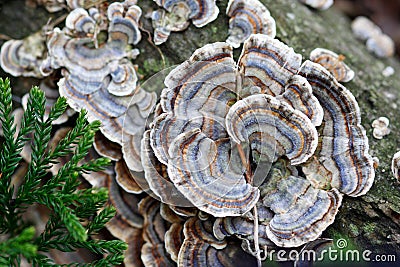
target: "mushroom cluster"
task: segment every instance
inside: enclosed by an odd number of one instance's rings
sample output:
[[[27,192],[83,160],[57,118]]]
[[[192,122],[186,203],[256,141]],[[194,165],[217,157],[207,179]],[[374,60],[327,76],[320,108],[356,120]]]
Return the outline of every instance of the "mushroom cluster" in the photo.
[[[171,212],[173,219],[165,219],[170,228],[159,228],[167,223],[153,221],[153,231],[143,229],[156,236],[146,240],[142,250],[143,263],[164,260],[167,255],[180,266],[205,265],[221,259],[227,249],[232,235],[242,241],[241,252],[233,244],[228,247],[234,254],[246,251],[254,254],[249,244],[265,246],[297,247],[317,239],[334,220],[344,195],[355,197],[365,194],[372,185],[375,175],[372,158],[368,152],[368,140],[361,123],[359,106],[351,92],[339,83],[330,72],[318,64],[307,60],[302,63],[302,57],[282,42],[262,34],[255,34],[245,41],[243,50],[237,64],[233,59],[232,47],[226,43],[213,43],[196,50],[190,59],[173,69],[165,79],[160,102],[156,109],[155,117],[142,138],[141,155],[148,192],[159,201],[151,200]],[[256,223],[258,231],[254,230]]]
[[[66,27],[62,30],[57,28],[52,31],[47,43],[48,51],[48,56],[41,66],[43,74],[48,74],[54,69],[61,68],[63,77],[58,83],[60,94],[66,97],[70,106],[76,110],[83,108],[88,109],[88,120],[102,120],[102,132],[108,139],[123,146],[123,152],[127,155],[125,159],[130,169],[141,172],[142,168],[140,161],[140,142],[144,129],[145,121],[156,98],[155,94],[147,92],[137,86],[137,77],[135,67],[131,60],[139,53],[137,49],[132,49],[131,45],[137,44],[142,37],[138,25],[142,10],[132,1],[121,2],[116,2],[109,5],[106,13],[95,8],[90,8],[89,12],[81,8],[74,9],[66,19]],[[108,38],[102,43],[98,43],[97,35],[104,35]]]
[[[202,27],[215,20],[219,14],[219,10],[216,4],[216,0],[167,0],[154,0],[157,4],[159,6],[163,8],[152,12],[151,17],[154,30],[154,44],[159,45],[166,42],[171,32],[177,32],[185,30],[190,24],[189,19],[197,27]]]
[[[229,24],[229,36],[226,42],[236,48],[248,38],[251,34],[262,33],[274,38],[276,34],[276,27],[274,18],[270,14],[269,10],[260,2],[257,0],[230,0],[227,7],[226,14],[230,17]]]

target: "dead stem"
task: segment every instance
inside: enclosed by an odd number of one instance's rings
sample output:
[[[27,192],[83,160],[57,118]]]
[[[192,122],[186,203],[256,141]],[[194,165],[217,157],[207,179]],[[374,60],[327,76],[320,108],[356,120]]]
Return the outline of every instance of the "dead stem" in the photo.
[[[254,226],[253,230],[254,246],[254,251],[253,255],[256,257],[257,261],[257,266],[260,267],[262,266],[261,259],[261,253],[259,245],[259,234],[258,236],[259,231],[258,212],[256,204],[253,208]],[[242,162],[246,167],[245,177],[247,182],[250,184],[254,183],[253,182],[252,175],[250,167],[242,146],[240,145],[242,144],[237,144],[238,151]]]
[[[146,29],[141,26],[138,28],[149,35],[148,36],[147,40],[157,51],[160,54],[163,66],[162,69],[165,69],[166,67],[166,63],[165,58],[160,48],[156,45],[154,43],[152,39],[152,36],[149,30]]]

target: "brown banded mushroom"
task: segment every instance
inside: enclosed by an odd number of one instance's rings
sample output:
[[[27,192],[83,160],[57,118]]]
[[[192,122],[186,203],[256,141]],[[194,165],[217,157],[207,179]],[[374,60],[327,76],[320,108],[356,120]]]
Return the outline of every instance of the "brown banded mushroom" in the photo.
[[[313,89],[313,93],[316,97],[324,110],[324,116],[321,134],[321,143],[316,155],[320,164],[316,165],[324,169],[330,174],[327,178],[331,181],[331,186],[338,189],[342,193],[355,197],[367,193],[373,183],[375,174],[372,157],[369,153],[368,139],[364,128],[361,124],[361,116],[358,104],[351,92],[343,86],[337,82],[335,78],[324,68],[320,65],[307,60],[303,64],[298,73],[305,77],[311,85]],[[319,180],[318,178],[314,179],[313,176],[318,174],[318,169],[309,169],[304,172],[310,173],[309,180]],[[310,168],[310,165],[302,168]]]
[[[156,200],[149,196],[146,196],[139,204],[139,210],[144,218],[143,232],[143,236],[145,243],[142,248],[141,253],[141,258],[143,262],[146,267],[153,266],[174,266],[174,262],[170,259],[169,255],[166,250],[165,245],[165,234],[168,228],[168,223],[164,221],[160,214],[160,202]]]
[[[354,77],[354,71],[349,68],[344,62],[345,57],[343,55],[339,55],[327,49],[321,48],[317,48],[312,50],[310,54],[310,60],[321,65],[334,75],[337,81],[342,82],[347,82],[351,81]]]
[[[238,64],[243,77],[243,81],[242,88],[247,88],[256,86],[260,88],[262,93],[268,94],[274,96],[282,94],[289,79],[296,73],[300,66],[302,58],[300,54],[295,53],[293,49],[278,40],[262,34],[253,34],[245,43]]]
[[[286,102],[296,110],[300,111],[308,117],[315,126],[320,126],[322,122],[323,118],[323,110],[316,97],[312,94],[312,90],[311,86],[308,82],[304,77],[297,75],[293,75],[289,80],[282,95],[278,95],[276,99],[282,100]]]
[[[119,144],[112,142],[105,137],[101,132],[96,132],[93,145],[98,154],[104,157],[106,157],[114,161],[119,161],[122,157],[121,147]]]
[[[222,240],[229,236],[235,236],[240,239],[244,242],[241,244],[249,245],[250,243],[254,243],[254,218],[246,218],[242,217],[229,217],[217,218],[214,223],[213,228],[213,234],[217,239]],[[273,213],[260,202],[257,203],[258,213],[258,220],[260,224],[258,229],[258,244],[263,247],[268,246],[273,246],[274,244],[268,237],[266,231],[266,227],[269,223],[273,216]]]
[[[120,186],[127,192],[136,194],[140,194],[148,189],[148,187],[145,181],[140,182],[139,177],[141,176],[137,175],[136,177],[133,176],[133,172],[130,171],[126,164],[124,160],[120,160],[115,163],[115,168],[114,168],[116,175],[116,180],[119,185]]]
[[[333,5],[334,1],[335,0],[301,0],[299,1],[313,8],[321,10],[325,10],[329,8],[329,7]]]
[[[164,43],[168,38],[172,31],[184,31],[189,25],[189,19],[197,27],[202,27],[209,23],[217,18],[219,10],[214,0],[207,0],[203,1],[199,0],[154,0],[157,4],[159,6],[166,10],[157,10],[153,12],[151,16],[154,30],[154,41],[156,45]]]
[[[399,151],[395,153],[392,159],[391,169],[394,177],[400,182],[400,151]]]
[[[197,218],[191,218],[185,222],[184,229],[184,240],[178,256],[178,266],[207,266],[212,267],[216,266],[220,267],[237,266],[256,266],[255,258],[243,251],[238,244],[226,241],[222,241],[215,238],[212,233],[212,222],[208,221],[202,221]]]
[[[171,145],[169,151],[171,158],[168,164],[168,173],[170,178],[181,193],[197,207],[201,210],[213,215],[217,217],[241,215],[248,211],[254,206],[258,199],[259,193],[257,189],[246,182],[244,174],[245,170],[241,161],[239,150],[235,147],[231,147],[229,139],[221,139],[215,142],[208,138],[197,129],[178,135]]]
[[[140,255],[141,253],[141,249],[144,243],[142,235],[142,229],[140,228],[133,227],[127,223],[122,219],[121,215],[117,213],[106,225],[107,229],[109,230],[111,234],[117,238],[122,240],[128,244],[128,248],[124,253],[124,264],[127,266],[143,266]]]
[[[257,152],[257,160],[266,160],[270,162],[274,162],[281,156],[286,155],[290,160],[292,165],[297,165],[306,161],[313,155],[318,143],[318,135],[316,129],[310,120],[305,114],[293,109],[290,105],[271,96],[263,94],[256,94],[243,99],[234,104],[229,111],[226,117],[227,130],[232,140],[237,143],[250,142],[251,148]]]
[[[276,181],[271,181],[262,189],[263,202],[265,206],[270,207],[275,214],[266,228],[268,238],[278,246],[287,247],[296,247],[318,238],[321,234],[329,225],[333,223],[334,219],[342,200],[342,195],[335,188],[330,191],[326,191],[313,188],[308,180],[300,177],[290,176],[284,179]],[[271,189],[267,188],[271,185]]]
[[[183,236],[183,224],[182,222],[178,222],[172,224],[165,234],[165,248],[168,253],[173,261],[176,262],[178,261],[178,255],[184,239]]]
[[[42,78],[43,76],[40,71],[40,67],[45,57],[46,51],[46,38],[42,32],[37,32],[27,37],[22,40],[9,40],[2,45],[0,53],[0,65],[3,70],[8,73],[16,77],[20,76]]]
[[[251,34],[260,33],[265,34],[273,38],[276,36],[276,28],[275,21],[266,7],[258,0],[230,0],[227,7],[226,13],[230,17],[229,24],[229,36],[226,42],[236,48],[238,48]]]
[[[156,198],[162,200],[160,201],[164,203],[169,204],[179,203],[181,207],[186,206],[191,207],[192,205],[178,190],[170,180],[168,176],[167,169],[167,165],[161,164],[155,156],[153,151],[150,145],[150,132],[149,130],[144,133],[142,140],[141,153],[141,160],[144,170],[145,174],[145,178],[149,186],[150,190],[154,193]]]
[[[65,25],[68,29],[78,32],[87,33],[94,33],[96,25],[96,21],[92,18],[86,10],[82,8],[78,8],[71,11],[66,18]]]

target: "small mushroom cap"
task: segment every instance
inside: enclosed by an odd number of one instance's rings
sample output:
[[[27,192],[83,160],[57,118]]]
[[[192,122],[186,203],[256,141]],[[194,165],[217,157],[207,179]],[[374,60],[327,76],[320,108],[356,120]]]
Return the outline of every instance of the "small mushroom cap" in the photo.
[[[364,41],[372,37],[373,36],[382,34],[380,27],[366,17],[362,16],[359,16],[352,21],[351,27],[353,32],[356,37]]]
[[[286,247],[296,247],[318,238],[321,234],[329,225],[333,223],[334,219],[342,200],[342,195],[335,189],[329,191],[325,191],[313,188],[307,180],[300,177],[290,176],[285,179],[280,180],[277,184],[277,188],[273,189],[264,195],[263,202],[265,205],[271,208],[275,215],[270,222],[266,230],[270,240],[279,246]]]
[[[248,38],[251,34],[260,33],[265,34],[273,38],[275,37],[276,33],[276,28],[275,21],[270,14],[268,10],[262,3],[257,0],[252,0],[248,1],[242,0],[230,0],[228,4],[226,13],[230,17],[229,24],[229,36],[226,42],[236,48]]]
[[[380,34],[378,35],[374,35],[370,37],[367,41],[366,45],[368,50],[374,53],[377,57],[384,58],[390,57],[394,55],[395,51],[395,44],[394,42],[388,35],[384,34]]]
[[[188,17],[186,5],[178,5],[171,13],[167,13],[165,10],[161,9],[153,11],[151,15],[152,23],[154,30],[154,44],[159,45],[166,42],[171,32],[177,32],[185,30],[190,24]]]
[[[167,170],[167,166],[159,162],[155,156],[153,151],[150,145],[150,132],[149,130],[144,133],[142,140],[141,153],[141,160],[144,169],[146,181],[147,181],[152,192],[164,203],[175,205],[184,206],[190,207],[193,206],[177,189],[171,181],[168,176]]]
[[[116,208],[117,212],[125,222],[134,227],[139,228],[143,228],[143,219],[138,209],[138,205],[139,199],[136,195],[128,193],[118,186],[116,182],[114,177],[110,177],[112,178],[107,180],[107,185],[109,192],[109,200],[112,205]]]
[[[124,160],[120,160],[115,163],[115,168],[114,168],[116,175],[116,180],[119,186],[123,188],[126,192],[130,193],[139,194],[145,191],[146,189],[147,188],[142,188],[142,184],[138,183],[138,177],[136,176],[134,177],[129,169],[126,164]]]
[[[229,109],[231,102],[236,100],[235,87],[235,64],[232,57],[232,48],[225,43],[213,43],[205,46],[195,51],[191,58],[180,65],[170,72],[165,81],[166,87],[161,94],[161,105],[163,113],[154,119],[150,135],[151,145],[158,160],[163,164],[167,164],[169,156],[168,149],[172,141],[180,134],[184,131],[188,131],[197,128],[199,128],[211,138],[216,140],[227,136],[224,124],[224,118]]]
[[[180,8],[185,10],[187,17],[192,20],[193,24],[197,27],[202,27],[209,23],[217,18],[219,11],[215,0],[158,0],[154,0],[158,5],[164,8],[169,12],[173,12],[178,6],[185,6],[185,8]]]
[[[294,109],[284,101],[280,101],[272,96],[261,94],[251,96],[239,101],[233,105],[226,117],[226,124],[229,135],[236,143],[248,142],[251,139],[251,147],[259,153],[262,161],[274,162],[279,157],[285,155],[291,160],[291,164],[296,165],[305,162],[309,157],[313,155],[318,143],[318,135],[314,126],[308,117],[302,113]]]
[[[202,27],[217,18],[219,10],[214,0],[154,0],[159,6],[164,8],[166,10],[155,10],[151,15],[154,32],[154,41],[156,45],[160,45],[166,41],[172,31],[184,31],[189,25],[189,20],[190,18],[196,27]]]
[[[1,47],[0,56],[0,65],[3,70],[8,73],[16,77],[20,76],[42,78],[43,76],[40,70],[43,61],[45,56],[46,50],[45,42],[46,38],[40,31],[29,36],[22,40],[9,40],[4,43]]]
[[[143,215],[144,219],[143,232],[143,236],[145,243],[142,248],[141,253],[141,258],[145,266],[154,266],[155,263],[157,267],[158,266],[172,266],[173,261],[170,258],[165,248],[165,235],[168,228],[167,222],[163,220],[160,214],[160,202],[156,200],[149,196],[146,196],[139,204],[139,212]]]
[[[166,251],[170,254],[171,259],[175,262],[179,261],[178,260],[178,255],[184,239],[183,234],[183,225],[180,221],[179,223],[173,223],[166,233],[165,234],[165,247]]]
[[[89,33],[94,33],[95,27],[96,27],[96,23],[95,21],[84,8],[76,8],[70,12],[66,18],[65,25],[65,26],[71,30],[74,30],[78,32]]]
[[[121,40],[127,44],[137,44],[141,39],[141,34],[139,28],[139,20],[142,14],[142,10],[136,5],[127,5],[123,3],[115,2],[110,5],[107,11],[107,15],[110,22],[108,30],[109,34],[109,41],[121,41]]]
[[[112,142],[108,139],[100,132],[96,132],[93,145],[95,149],[98,154],[104,157],[106,157],[114,161],[119,161],[122,157],[121,147],[119,144]]]
[[[395,153],[392,159],[391,169],[393,174],[396,179],[400,182],[400,151],[396,152],[398,153]]]
[[[256,266],[256,259],[251,255],[243,251],[237,242],[217,240],[212,234],[212,223],[208,221],[202,221],[196,218],[192,218],[187,220],[184,226],[184,234],[185,238],[179,253],[178,266],[216,266],[220,267],[239,266]]]
[[[343,61],[342,57],[331,51],[327,49],[321,48],[317,48],[310,52],[310,60],[321,65],[333,74],[337,81],[342,82],[348,82],[354,78],[354,71],[349,68]]]
[[[336,81],[332,75],[324,68],[320,65],[307,60],[303,64],[299,72],[299,74],[305,77],[311,85],[313,89],[313,93],[316,97],[324,110],[323,128],[321,132],[321,147],[317,154],[318,159],[321,165],[332,174],[332,187],[336,188],[342,193],[352,196],[357,196],[365,194],[369,190],[373,183],[375,174],[372,157],[368,152],[369,148],[368,141],[365,130],[361,124],[361,118],[359,106],[352,93]]]
[[[90,47],[93,41],[89,38],[71,38],[63,33],[56,29],[52,33],[48,42],[48,46],[50,62],[50,66],[54,69],[62,67],[66,68],[69,73],[68,78],[73,86],[77,88],[83,93],[89,94],[94,92],[104,86],[106,81],[111,82],[111,92],[118,96],[125,95],[130,95],[136,87],[136,73],[131,62],[124,61],[123,58],[127,56],[124,46],[116,47],[108,43],[98,49]],[[114,83],[122,85],[118,92],[113,88]],[[119,64],[131,65],[132,67],[120,69]],[[112,80],[107,79],[111,75]],[[44,64],[48,64],[47,60]]]
[[[379,117],[379,118],[374,120],[372,123],[373,130],[373,134],[374,138],[378,139],[382,139],[382,138],[390,133],[390,129],[388,128],[389,124],[389,119],[385,117]]]
[[[294,74],[296,74],[301,64],[301,55],[294,52],[293,48],[289,47],[283,43],[266,35],[258,34],[253,34],[246,40],[238,63],[240,70],[244,75],[243,86],[244,88],[254,86],[262,88],[262,93],[266,93],[274,96],[282,93],[283,92],[288,81]]]
[[[301,0],[299,1],[313,8],[321,10],[325,10],[329,8],[329,7],[333,5],[334,1],[332,0]]]
[[[185,220],[185,218],[184,217],[179,215],[174,211],[173,211],[169,205],[161,202],[160,207],[160,214],[162,218],[168,222],[172,223],[179,223]]]
[[[221,139],[217,141],[208,138],[198,129],[194,129],[178,136],[172,143],[169,152],[171,158],[168,163],[168,173],[171,180],[182,194],[197,207],[201,210],[217,217],[242,215],[248,211],[254,206],[258,199],[259,193],[258,189],[247,183],[244,176],[244,164],[242,164],[237,148],[231,146],[230,141],[226,139]]]
[[[242,217],[226,217],[222,218],[217,218],[213,226],[213,233],[216,238],[223,241],[226,237],[234,235],[240,239],[246,240],[250,242],[254,242],[254,220],[247,219]],[[269,239],[266,232],[266,227],[269,223],[273,216],[273,214],[269,209],[268,212],[268,219],[264,218],[260,218],[264,221],[259,221],[258,236],[259,240],[258,241],[260,246],[268,246],[275,245]],[[257,209],[267,210],[264,205],[258,205]]]
[[[300,111],[308,117],[315,126],[320,126],[322,122],[323,118],[323,110],[316,97],[312,94],[312,90],[311,86],[308,82],[304,77],[298,75],[294,75],[289,80],[282,95],[277,96],[277,99],[285,101],[295,109]]]
[[[188,108],[188,114],[196,110],[196,107],[192,108],[187,104],[195,95],[199,100],[198,106],[202,106],[208,99],[216,88],[228,92],[235,92],[235,82],[236,78],[235,71],[235,63],[233,60],[232,47],[221,41],[216,43],[208,44],[199,49],[194,52],[190,59],[181,64],[171,71],[164,81],[167,88],[163,90],[161,97],[161,104],[164,112],[172,112],[179,107],[179,111],[184,111]],[[233,96],[228,96],[228,99],[222,99],[226,102],[230,102]],[[229,109],[223,104],[225,112]],[[204,81],[213,81],[211,82],[202,82]]]
[[[225,248],[227,244],[226,241],[222,241],[215,238],[212,233],[212,226],[211,222],[207,221],[203,222],[197,218],[194,217],[187,220],[184,225],[184,240],[178,256],[178,266],[217,266],[216,262],[212,262],[208,261],[207,256],[211,254],[209,251],[212,251],[216,249],[221,249]]]

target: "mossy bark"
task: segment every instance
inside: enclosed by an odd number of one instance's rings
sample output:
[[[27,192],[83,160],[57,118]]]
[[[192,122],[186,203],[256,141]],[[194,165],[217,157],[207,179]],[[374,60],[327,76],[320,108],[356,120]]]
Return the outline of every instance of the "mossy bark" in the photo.
[[[368,52],[364,43],[356,40],[351,31],[349,19],[339,12],[334,7],[324,11],[317,11],[309,8],[294,0],[261,0],[267,7],[276,21],[277,27],[277,38],[286,43],[307,58],[311,50],[317,47],[327,48],[346,56],[346,62],[356,73],[354,80],[344,85],[355,95],[359,103],[362,115],[362,123],[366,130],[369,140],[371,154],[378,157],[380,161],[373,187],[366,195],[358,198],[345,197],[342,206],[334,224],[325,232],[324,236],[336,238],[343,237],[350,239],[359,249],[368,249],[376,253],[392,251],[400,254],[400,186],[393,176],[390,169],[391,159],[394,153],[400,149],[400,116],[398,115],[400,107],[400,63],[398,58],[384,59],[378,59]],[[172,33],[168,41],[157,49],[152,44],[146,31],[151,31],[151,23],[148,18],[142,17],[143,37],[138,46],[141,53],[135,61],[144,80],[165,67],[180,63],[190,57],[194,50],[208,43],[226,40],[228,33],[228,19],[225,13],[227,1],[216,1],[220,11],[220,16],[215,21],[202,28],[191,26],[185,31],[178,33]],[[373,139],[371,123],[374,119],[381,116],[387,116],[390,120],[391,133],[381,140]],[[9,23],[10,27],[4,27],[6,22],[2,19],[1,33],[7,34],[15,38],[20,38],[24,36],[13,36],[13,31],[24,28],[18,24]],[[141,0],[138,4],[142,7],[144,15],[157,7],[152,0]],[[42,8],[40,13],[34,13],[30,15],[36,25],[43,25],[45,21],[42,17]],[[392,66],[395,70],[395,75],[388,77],[382,76],[382,70],[387,66]],[[235,58],[239,55],[241,49],[235,49]],[[23,27],[31,27],[29,19]],[[26,14],[33,13],[25,9]],[[40,29],[35,27],[31,32]],[[19,12],[17,7],[14,12]]]
[[[294,0],[261,0],[269,10],[276,21],[277,29],[277,38],[292,47],[306,59],[311,51],[317,47],[327,48],[345,56],[346,63],[357,73],[355,79],[345,85],[354,95],[358,101],[362,115],[362,123],[366,130],[369,139],[370,153],[379,158],[380,163],[377,169],[374,185],[366,195],[358,198],[345,197],[334,224],[325,232],[323,236],[334,238],[346,238],[359,249],[368,249],[375,253],[386,253],[390,251],[400,254],[400,185],[392,175],[390,167],[393,154],[400,149],[400,64],[398,58],[379,59],[367,51],[365,44],[354,37],[350,27],[350,20],[333,7],[325,11],[313,10]],[[188,30],[178,33],[172,33],[167,42],[159,47],[168,65],[180,63],[190,57],[194,50],[208,43],[226,40],[228,33],[228,18],[225,14],[227,1],[217,1],[220,12],[218,19],[202,28],[191,26]],[[145,40],[147,36],[144,34],[144,39],[139,46],[141,54],[136,61],[140,68],[144,66],[141,71],[145,78],[149,76],[162,68],[162,59],[158,51]],[[372,137],[372,121],[381,116],[387,116],[390,120],[391,133],[380,141]],[[382,72],[386,66],[392,66],[395,70],[395,74],[390,77],[383,77]],[[151,30],[151,25],[149,19],[143,19],[143,28]],[[240,49],[235,49],[235,57],[239,57]],[[144,15],[151,7],[143,6]]]

